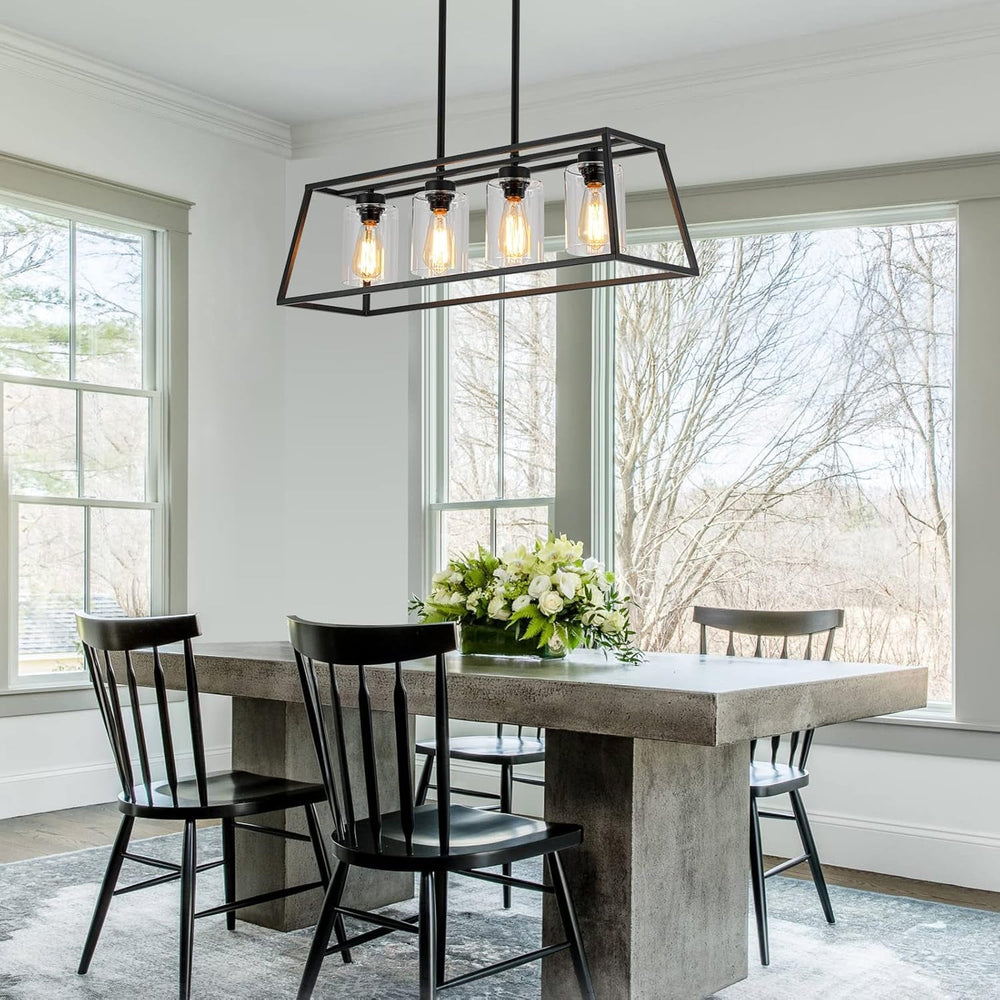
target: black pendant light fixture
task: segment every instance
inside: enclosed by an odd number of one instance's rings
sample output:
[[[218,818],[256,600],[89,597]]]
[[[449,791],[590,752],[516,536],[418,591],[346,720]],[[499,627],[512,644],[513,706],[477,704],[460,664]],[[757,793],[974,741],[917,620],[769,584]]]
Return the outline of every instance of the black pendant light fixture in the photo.
[[[306,184],[279,290],[277,304],[322,311],[367,316],[596,287],[697,276],[699,269],[663,144],[609,127],[528,141],[519,138],[519,80],[520,0],[512,0],[511,144],[450,156],[445,151],[447,0],[439,0],[437,124],[437,151],[433,159]],[[655,157],[665,187],[664,194],[683,247],[685,265],[630,254],[626,246],[624,160],[640,156]],[[290,295],[295,267],[316,194],[343,202],[342,285],[332,290]],[[593,270],[591,279],[541,285],[497,282],[494,291],[471,290],[456,284],[467,280],[581,265],[583,258],[593,263],[621,262],[630,265],[627,274]],[[562,171],[565,214],[565,256],[544,260],[544,187],[538,176]],[[469,201],[464,189],[486,183],[486,270],[469,271]],[[410,205],[410,246],[408,275],[399,274],[398,203]],[[411,290],[444,285],[437,295],[416,297]]]

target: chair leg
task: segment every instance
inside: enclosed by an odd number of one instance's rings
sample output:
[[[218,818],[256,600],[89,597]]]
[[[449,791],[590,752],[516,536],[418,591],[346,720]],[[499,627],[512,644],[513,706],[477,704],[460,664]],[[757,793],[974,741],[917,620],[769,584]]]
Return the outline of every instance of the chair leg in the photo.
[[[426,755],[417,787],[415,797],[415,805],[420,806],[425,804],[427,794],[436,756],[433,752]]]
[[[760,824],[757,801],[755,797],[751,797],[750,806],[750,868],[761,965],[769,966],[769,951],[766,894]]]
[[[324,891],[328,888],[331,880],[331,872],[329,858],[327,854],[325,843],[321,830],[315,805],[311,803],[304,807],[308,829],[321,881],[323,885]]]
[[[570,954],[582,997],[586,1000],[594,1000],[595,994],[576,913],[567,882],[560,855],[556,852],[545,857],[564,929],[570,944]]]
[[[435,874],[435,940],[437,956],[436,965],[436,983],[442,983],[445,979],[447,920],[448,879],[448,873],[443,871]]]
[[[310,804],[305,807],[307,823],[324,891],[328,889],[333,876],[331,870],[330,862],[316,809],[315,804]],[[347,938],[343,917],[339,912],[335,918],[334,931],[339,945],[345,945]],[[352,957],[349,949],[345,949],[340,953],[343,964],[352,964]]]
[[[791,801],[793,813],[803,847],[807,855],[814,883],[827,921],[831,924],[836,923],[828,891],[817,850],[803,801],[797,789],[789,792]]]
[[[513,787],[513,766],[509,764],[501,764],[500,812],[510,814],[512,811]],[[503,906],[506,910],[512,907],[512,891],[510,885],[504,885],[502,889],[503,895]],[[512,865],[508,863],[503,865],[503,874],[509,878],[512,874]]]
[[[231,818],[222,818],[222,841],[225,902],[231,904],[236,901],[235,836],[235,820]],[[226,913],[226,928],[231,931],[235,930],[236,918],[236,911],[230,911]]]
[[[197,829],[195,820],[186,820],[183,837],[181,868],[180,943],[180,971],[179,994],[180,1000],[189,1000],[191,987],[196,883],[197,853]]]
[[[330,937],[338,923],[339,915],[336,908],[340,905],[349,870],[349,865],[339,863],[326,894],[316,927],[297,996],[299,1000],[310,1000],[323,962]]]
[[[438,992],[436,987],[437,979],[438,950],[436,944],[436,905],[437,895],[435,883],[442,876],[423,871],[421,875],[419,905],[419,1000],[435,1000]]]
[[[77,972],[82,975],[87,973],[110,905],[128,846],[135,819],[131,816],[123,815],[101,887],[80,963]]]

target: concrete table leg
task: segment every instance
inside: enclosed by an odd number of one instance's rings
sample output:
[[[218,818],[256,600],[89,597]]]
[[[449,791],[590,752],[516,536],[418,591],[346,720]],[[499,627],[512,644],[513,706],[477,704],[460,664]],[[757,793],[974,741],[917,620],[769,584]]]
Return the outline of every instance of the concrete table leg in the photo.
[[[579,823],[585,828],[582,848],[565,854],[567,873],[577,908],[597,994],[602,1000],[700,1000],[747,976],[748,750],[746,743],[715,748],[675,743],[547,730],[546,819]],[[543,1000],[578,1000],[580,994],[566,952],[543,960],[542,993]],[[552,896],[545,896],[544,943],[559,943],[564,937]]]
[[[233,768],[299,780],[320,782],[319,772],[303,705],[262,699],[233,698]],[[286,886],[316,881],[318,876],[312,844],[237,829],[237,898],[249,897]],[[353,869],[350,875],[344,904],[369,910],[413,897],[413,879],[409,873],[383,873]],[[238,911],[237,918],[284,931],[312,925],[316,921],[323,895],[317,890]],[[383,811],[391,811],[398,806],[392,713],[374,712],[376,749],[379,756]],[[307,834],[304,810],[299,809],[247,819],[253,823]],[[367,815],[359,750],[357,761],[351,761],[352,776],[358,775],[355,790],[355,811],[359,819]],[[332,819],[327,805],[318,806],[323,832],[332,831]],[[357,710],[345,709],[345,725],[357,725]],[[352,740],[348,731],[348,746],[360,746],[360,736]]]

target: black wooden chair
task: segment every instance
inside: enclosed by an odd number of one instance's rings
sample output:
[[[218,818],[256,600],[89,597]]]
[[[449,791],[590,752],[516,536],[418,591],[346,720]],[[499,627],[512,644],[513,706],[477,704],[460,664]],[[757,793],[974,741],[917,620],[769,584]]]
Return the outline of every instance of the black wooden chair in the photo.
[[[444,653],[456,649],[454,625],[431,624],[378,627],[326,625],[290,618],[289,627],[320,770],[334,819],[333,852],[339,862],[325,900],[300,986],[298,1000],[311,998],[324,957],[396,930],[418,934],[420,1000],[434,1000],[444,990],[470,983],[568,949],[583,998],[593,1000],[594,992],[560,853],[582,843],[582,828],[451,804],[447,676]],[[448,873],[554,894],[568,940],[445,980],[445,950]],[[435,804],[415,806],[408,703],[402,662],[435,657],[435,730],[439,751],[439,795]],[[406,921],[341,905],[350,866],[375,870],[413,872],[420,877],[419,914]],[[380,778],[369,679],[373,674],[380,689],[392,684],[395,763]],[[552,883],[548,886],[480,870],[534,857],[544,857]],[[374,924],[375,929],[328,948],[330,937],[343,915]],[[360,732],[352,746],[353,724],[345,728],[343,705],[348,684],[355,688]],[[360,770],[364,783],[367,817],[355,815],[352,773]],[[399,807],[383,813],[380,796],[395,776]],[[360,752],[361,768],[350,760]],[[395,665],[371,668],[362,664]]]
[[[543,731],[539,728],[533,729],[534,735],[525,735],[525,726],[516,726],[516,736],[506,736],[504,723],[496,726],[496,736],[460,736],[450,738],[450,759],[500,766],[500,790],[498,794],[451,786],[451,793],[497,802],[497,806],[489,807],[508,814],[513,813],[513,791],[515,782],[544,787],[544,778],[533,775],[519,775],[514,769],[519,765],[545,761],[545,749]],[[430,782],[437,754],[437,740],[429,739],[416,742],[416,752],[425,757],[417,789],[416,805],[424,805],[429,789],[438,787]],[[504,909],[512,906],[512,890],[509,884],[502,888]],[[511,865],[505,865],[504,874],[511,875]]]
[[[200,634],[195,615],[105,620],[78,613],[77,622],[89,672],[122,787],[118,802],[122,819],[97,902],[78,972],[87,973],[113,896],[180,880],[180,1000],[190,996],[194,919],[226,913],[227,927],[233,931],[237,909],[330,885],[330,867],[316,813],[316,804],[326,799],[323,786],[239,771],[207,772],[197,677],[191,639]],[[236,901],[235,828],[312,842],[320,875],[317,881]],[[183,642],[187,712],[195,774],[191,777],[179,776],[164,674],[158,647]],[[136,818],[183,821],[182,861],[179,865],[129,852],[129,842]],[[152,646],[154,661],[153,675],[165,777],[154,776],[131,652]],[[224,869],[225,904],[195,912],[196,873],[220,866]],[[222,821],[223,859],[198,865],[195,822],[213,819]],[[304,808],[309,836],[243,822],[243,818],[294,808]],[[161,870],[164,874],[116,889],[125,859]],[[139,773],[137,782],[132,735]]]
[[[770,761],[756,761],[757,740],[751,742],[750,787],[750,866],[761,964],[770,965],[765,879],[807,862],[827,921],[832,924],[835,919],[818,853],[800,791],[809,784],[810,776],[806,768],[814,734],[812,729],[789,734],[787,763],[778,762],[782,744],[782,734],[770,737]],[[781,612],[694,607],[694,620],[700,627],[700,653],[708,653],[708,628],[720,629],[729,633],[726,655],[737,656],[735,634],[756,637],[752,656],[759,658],[765,656],[765,637],[774,642],[781,638],[779,658],[788,659],[790,638],[806,638],[802,659],[812,659],[814,636],[826,634],[821,659],[830,660],[835,631],[843,625],[844,610]],[[804,853],[764,871],[760,824],[762,817],[795,821]],[[792,815],[759,810],[758,799],[789,794]]]

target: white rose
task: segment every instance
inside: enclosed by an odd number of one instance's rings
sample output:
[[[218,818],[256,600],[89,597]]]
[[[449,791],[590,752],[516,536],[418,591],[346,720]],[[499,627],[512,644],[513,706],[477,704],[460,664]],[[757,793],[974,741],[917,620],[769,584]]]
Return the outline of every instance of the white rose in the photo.
[[[570,572],[560,571],[555,574],[554,579],[559,590],[566,599],[571,599],[575,596],[581,585],[581,578],[578,574]]]
[[[538,575],[533,578],[530,583],[528,589],[528,594],[532,597],[537,599],[551,589],[551,581],[549,577],[545,575]]]
[[[604,622],[601,626],[602,631],[608,634],[616,634],[622,631],[625,627],[626,619],[622,611],[612,611],[606,618]]]
[[[564,605],[563,598],[556,591],[550,590],[541,595],[539,599],[539,610],[544,614],[551,617],[561,611]]]
[[[515,598],[512,604],[512,609],[514,612],[518,612],[531,603],[532,599],[529,595],[524,594]]]
[[[511,615],[510,610],[506,607],[506,603],[501,595],[496,595],[490,602],[488,606],[488,613],[489,617],[497,620],[504,621],[509,619]]]

